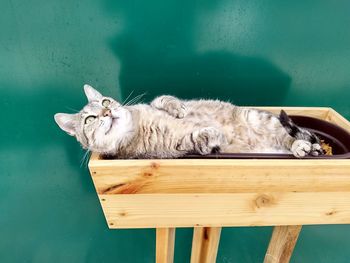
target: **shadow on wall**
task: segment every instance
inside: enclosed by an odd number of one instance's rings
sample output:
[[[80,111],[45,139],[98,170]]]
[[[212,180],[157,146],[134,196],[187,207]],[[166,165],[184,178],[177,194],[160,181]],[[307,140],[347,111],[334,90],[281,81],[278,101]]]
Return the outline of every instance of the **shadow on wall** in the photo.
[[[217,98],[225,100],[229,100],[238,105],[281,105],[290,86],[291,78],[279,68],[267,60],[257,57],[248,57],[224,51],[213,51],[200,54],[194,49],[196,30],[194,21],[196,16],[203,8],[209,8],[215,12],[215,3],[198,4],[194,3],[164,3],[160,1],[150,7],[148,3],[139,1],[137,5],[124,2],[115,3],[107,0],[106,7],[113,17],[120,15],[128,20],[124,21],[125,27],[123,31],[112,39],[109,44],[114,54],[121,61],[120,82],[124,98],[133,90],[134,95],[147,92],[147,101],[160,94],[171,94],[184,98]],[[232,19],[232,23],[238,20]]]

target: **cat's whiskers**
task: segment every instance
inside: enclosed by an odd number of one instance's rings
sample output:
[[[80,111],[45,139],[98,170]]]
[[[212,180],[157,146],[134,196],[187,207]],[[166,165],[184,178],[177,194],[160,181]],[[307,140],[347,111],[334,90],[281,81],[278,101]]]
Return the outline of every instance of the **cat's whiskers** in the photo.
[[[85,160],[87,160],[85,162],[85,166],[88,166],[88,162],[92,152],[90,151],[89,151]]]
[[[121,105],[124,106],[124,105],[132,94],[133,94],[134,90],[132,91],[131,92],[127,97],[122,103]]]
[[[138,96],[132,99],[123,106],[128,106],[136,102],[140,97]]]
[[[64,107],[70,110],[76,112],[74,113],[78,113],[81,112],[77,110],[67,106]]]
[[[88,164],[88,160],[92,152],[92,150],[91,149],[87,149],[82,159],[80,167],[84,166],[83,165],[83,164],[87,165]],[[94,145],[96,140],[96,138],[94,138],[91,144]]]
[[[87,161],[89,158],[89,153],[91,153],[90,149],[87,149],[81,160],[80,165],[80,167],[87,165]]]
[[[143,93],[143,94],[138,95],[125,104],[124,106],[128,106],[132,104],[136,103],[147,93]]]
[[[141,94],[139,95],[138,95],[126,102],[124,105],[129,105],[134,101],[140,97],[140,95],[143,95]]]

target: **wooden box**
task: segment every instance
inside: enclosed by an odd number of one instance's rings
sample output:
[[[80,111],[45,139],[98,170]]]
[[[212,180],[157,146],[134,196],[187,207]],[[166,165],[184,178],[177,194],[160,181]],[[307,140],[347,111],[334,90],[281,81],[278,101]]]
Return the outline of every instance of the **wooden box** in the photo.
[[[339,160],[300,160],[296,159],[286,160],[259,160],[251,159],[245,160],[195,159],[139,160],[101,160],[97,154],[92,154],[89,163],[90,172],[108,224],[109,228],[158,228],[207,226],[205,227],[238,226],[264,226],[322,224],[350,224],[350,159]],[[293,108],[283,107],[288,114],[310,116],[326,120],[336,124],[350,132],[350,123],[331,108]],[[263,108],[277,113],[281,108]]]

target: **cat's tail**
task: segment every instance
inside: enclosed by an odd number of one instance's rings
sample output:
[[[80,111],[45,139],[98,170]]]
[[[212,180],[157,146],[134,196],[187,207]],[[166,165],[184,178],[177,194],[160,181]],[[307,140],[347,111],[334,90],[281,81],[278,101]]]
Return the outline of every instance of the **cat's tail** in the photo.
[[[300,128],[294,123],[284,110],[281,110],[279,117],[280,122],[282,125],[286,130],[291,137],[296,138],[298,134],[299,133],[301,132]]]

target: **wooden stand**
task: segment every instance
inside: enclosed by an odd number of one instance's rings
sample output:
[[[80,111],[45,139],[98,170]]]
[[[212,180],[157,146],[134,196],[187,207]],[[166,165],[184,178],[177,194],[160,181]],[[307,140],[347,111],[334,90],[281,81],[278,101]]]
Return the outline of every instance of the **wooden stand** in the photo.
[[[265,256],[264,263],[288,263],[292,254],[302,226],[275,226],[273,232],[272,237],[267,251]],[[215,263],[220,239],[221,227],[194,227],[191,258],[191,263]],[[156,263],[173,263],[175,234],[175,228],[157,228],[156,247]]]
[[[218,249],[221,231],[221,227],[198,227],[194,228],[192,248],[191,259],[191,263],[215,263]]]
[[[175,233],[175,228],[157,228],[156,231],[156,262],[159,263],[172,263],[173,261],[174,253]]]
[[[273,232],[269,246],[265,256],[264,263],[288,263],[290,259],[292,254],[300,232],[302,227],[303,226],[275,226]]]
[[[174,253],[175,227],[194,227],[191,262],[215,262],[220,236],[221,227],[230,226],[275,226],[265,259],[265,263],[288,262],[291,256],[302,225],[313,224],[350,224],[350,160],[311,160],[298,160],[294,159],[278,160],[232,160],[214,159],[134,160],[101,160],[97,154],[93,154],[89,162],[90,172],[108,224],[111,229],[128,228],[157,228],[157,249],[156,253],[157,263],[172,262]],[[331,108],[284,108],[289,114],[311,116],[330,121],[342,127],[350,132],[350,123]],[[278,113],[281,108],[264,108]]]

